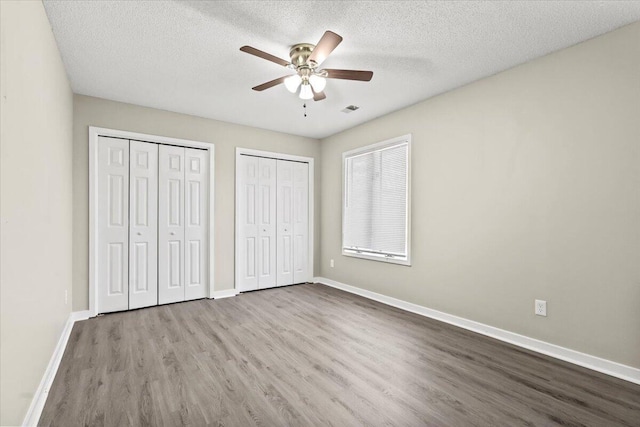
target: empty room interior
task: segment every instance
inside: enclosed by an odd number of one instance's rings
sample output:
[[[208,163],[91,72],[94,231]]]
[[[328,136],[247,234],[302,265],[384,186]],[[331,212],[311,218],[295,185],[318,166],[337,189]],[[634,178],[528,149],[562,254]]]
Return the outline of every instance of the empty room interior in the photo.
[[[0,289],[0,426],[49,426],[640,426],[640,1],[113,1],[1,0]]]

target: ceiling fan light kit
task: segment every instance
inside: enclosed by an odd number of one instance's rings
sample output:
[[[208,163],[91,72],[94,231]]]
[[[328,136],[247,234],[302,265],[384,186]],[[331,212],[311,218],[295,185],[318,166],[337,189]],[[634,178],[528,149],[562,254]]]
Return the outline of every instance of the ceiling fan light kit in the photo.
[[[302,78],[297,74],[295,74],[286,78],[285,78],[284,82],[285,86],[289,92],[294,93],[295,93],[302,82]]]
[[[309,77],[309,82],[315,92],[322,92],[324,89],[326,85],[326,80],[325,78],[315,74],[314,74]]]
[[[304,83],[302,83],[301,86],[299,97],[304,100],[308,100],[313,98],[313,92],[308,82]]]
[[[290,51],[290,63],[284,60],[250,46],[243,46],[239,50],[254,55],[290,69],[297,73],[276,79],[251,88],[257,91],[261,91],[277,85],[283,82],[288,92],[295,93],[299,90],[299,97],[304,100],[313,99],[319,101],[326,98],[324,91],[327,78],[363,81],[370,81],[373,75],[372,71],[346,70],[319,69],[320,65],[328,56],[342,41],[342,37],[330,31],[326,31],[316,46],[305,42],[293,45]]]

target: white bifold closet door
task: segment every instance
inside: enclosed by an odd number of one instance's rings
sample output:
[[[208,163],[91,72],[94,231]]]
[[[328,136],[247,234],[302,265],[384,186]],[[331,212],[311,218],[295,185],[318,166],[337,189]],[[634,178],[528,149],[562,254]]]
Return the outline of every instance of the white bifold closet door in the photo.
[[[237,287],[241,291],[257,290],[276,286],[276,184],[277,172],[275,159],[262,158],[249,156],[241,156],[239,164],[238,183],[241,189],[238,217],[239,225],[239,251],[241,255],[238,264],[240,282]]]
[[[185,282],[185,292],[184,299],[189,300],[207,297],[208,281],[208,221],[207,208],[209,204],[208,195],[209,169],[208,152],[204,150],[185,148],[185,155]]]
[[[237,214],[238,228],[238,247],[236,264],[238,281],[237,288],[241,292],[305,282],[309,279],[308,258],[308,164],[305,163],[242,155],[238,161],[237,181],[238,189],[238,210]]]
[[[309,171],[309,167],[308,163],[293,162],[293,204],[292,208],[293,226],[293,253],[295,254],[293,258],[293,283],[301,283],[310,280],[311,272],[309,266]]]
[[[308,163],[278,160],[277,165],[277,227],[278,231],[277,240],[277,286],[282,286],[305,282],[308,280],[308,242],[309,213],[308,206]]]
[[[158,238],[158,259],[159,275],[158,298],[159,304],[163,304],[205,297],[207,288],[207,248],[206,239],[208,228],[206,210],[208,203],[208,166],[205,152],[201,150],[165,145],[161,145],[159,149]]]
[[[130,141],[129,150],[130,155],[129,196],[129,297],[128,309],[132,309],[158,305],[158,282],[157,278],[158,244],[158,144],[135,141]]]
[[[277,161],[277,270],[277,286],[290,285],[294,283],[293,265],[294,251],[294,233],[293,204],[294,192],[293,183],[294,167],[295,163],[290,161]]]
[[[238,235],[236,240],[237,250],[236,265],[238,282],[236,286],[239,291],[258,290],[257,264],[258,256],[258,209],[257,202],[259,187],[258,167],[259,157],[240,156],[238,161],[236,175],[238,191],[237,210],[236,216]]]
[[[101,137],[98,143],[98,237],[97,257],[99,313],[124,310],[128,309],[129,291],[129,274],[128,270],[129,262],[129,196],[129,141],[115,138]]]
[[[209,159],[207,150],[203,150],[100,136],[98,143],[98,251],[97,258],[98,280],[98,313],[119,311],[206,297],[208,288],[208,229]]]

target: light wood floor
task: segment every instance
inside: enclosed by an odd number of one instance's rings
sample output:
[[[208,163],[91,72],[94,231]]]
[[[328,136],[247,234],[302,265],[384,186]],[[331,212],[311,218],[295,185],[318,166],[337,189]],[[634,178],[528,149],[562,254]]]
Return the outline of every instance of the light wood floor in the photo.
[[[272,426],[356,425],[433,426],[555,426],[640,426],[640,386],[577,367],[467,331],[318,284],[309,284],[250,293],[222,300],[202,300],[108,315],[76,323],[40,420],[41,425],[74,426],[179,425]]]

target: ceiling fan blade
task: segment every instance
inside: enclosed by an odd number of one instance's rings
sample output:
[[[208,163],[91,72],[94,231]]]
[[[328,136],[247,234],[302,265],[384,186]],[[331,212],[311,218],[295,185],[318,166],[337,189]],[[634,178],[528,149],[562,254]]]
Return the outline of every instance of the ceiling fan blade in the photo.
[[[239,49],[242,51],[278,64],[279,65],[286,67],[291,64],[289,62],[265,52],[257,49],[250,46],[244,46]]]
[[[256,91],[262,91],[277,85],[283,83],[285,79],[290,76],[284,76],[279,78],[278,78],[262,84],[254,87],[252,89]]]
[[[314,49],[309,57],[307,62],[313,61],[318,65],[322,63],[336,47],[340,44],[343,39],[342,37],[335,33],[330,31],[326,31]]]
[[[370,81],[374,73],[370,71],[352,70],[328,69],[324,69],[327,73],[327,78],[340,79],[352,80],[365,81]]]
[[[323,91],[319,92],[317,92],[313,91],[314,95],[313,99],[315,100],[313,101],[320,101],[325,99],[326,97],[325,93]]]

